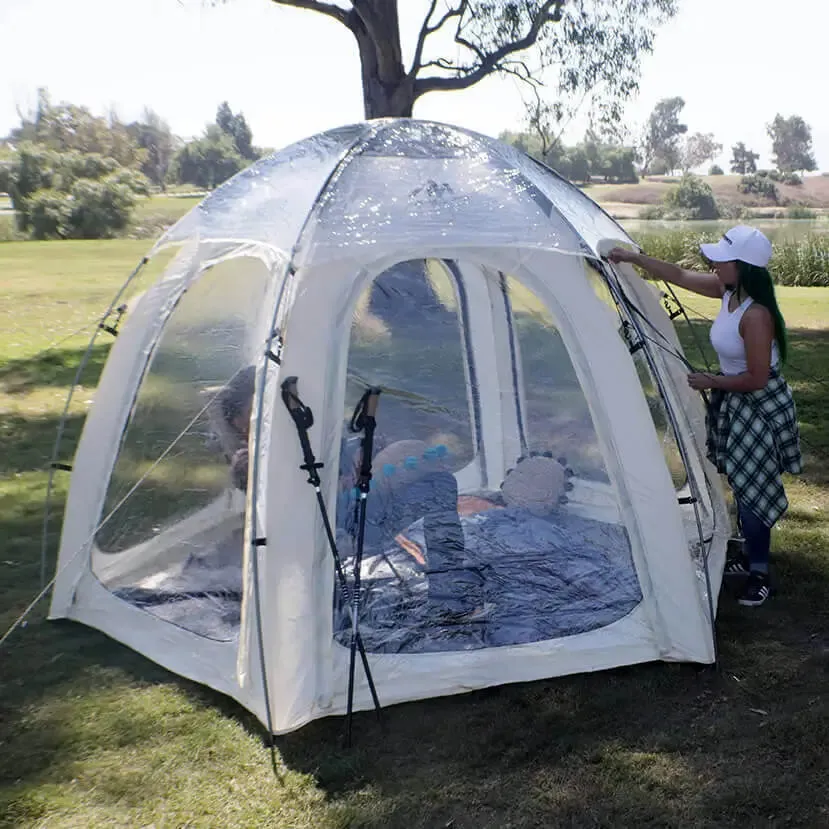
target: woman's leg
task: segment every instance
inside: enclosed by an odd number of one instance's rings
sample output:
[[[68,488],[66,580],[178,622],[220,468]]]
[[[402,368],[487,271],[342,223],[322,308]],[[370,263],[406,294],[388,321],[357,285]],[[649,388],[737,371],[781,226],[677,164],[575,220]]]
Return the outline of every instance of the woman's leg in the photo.
[[[771,531],[754,513],[741,505],[739,509],[741,522],[750,571],[768,574],[769,569]]]
[[[768,573],[769,569],[771,530],[753,512],[744,507],[740,506],[740,519],[744,536],[749,568],[749,576],[738,598],[740,604],[746,606],[758,606],[763,604],[770,594],[770,589]]]

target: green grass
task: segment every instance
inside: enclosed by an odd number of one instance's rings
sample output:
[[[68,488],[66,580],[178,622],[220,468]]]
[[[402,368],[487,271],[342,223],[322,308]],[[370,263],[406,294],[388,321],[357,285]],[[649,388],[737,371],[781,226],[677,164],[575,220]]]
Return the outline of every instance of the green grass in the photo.
[[[829,393],[821,381],[829,365],[829,289],[786,288],[779,295],[793,334],[790,377],[796,388],[805,437],[820,453],[809,455],[806,473],[789,487],[793,508],[773,536],[781,593],[763,609],[745,610],[723,596],[719,624],[721,672],[659,663],[390,707],[384,737],[370,713],[357,715],[355,749],[341,748],[342,719],[319,721],[277,741],[278,777],[273,776],[262,733],[249,714],[218,695],[176,677],[92,630],[69,623],[45,623],[42,605],[0,652],[0,826],[63,829],[79,827],[384,827],[404,829],[481,829],[485,827],[813,827],[829,825],[829,707],[829,564],[826,553],[829,536],[829,429],[825,421]],[[142,242],[105,242],[0,245],[0,464],[0,627],[4,631],[38,589],[41,510],[47,459],[64,396],[85,342],[73,337],[51,356],[35,356],[42,347],[96,315],[148,245]],[[107,349],[103,338],[72,416],[75,435]],[[710,315],[711,303],[688,297],[688,305]],[[65,476],[60,477],[58,500],[65,494]]]
[[[171,195],[157,195],[138,201],[129,225],[124,234],[130,238],[143,239],[154,239],[201,201],[202,197],[197,196],[169,194]]]

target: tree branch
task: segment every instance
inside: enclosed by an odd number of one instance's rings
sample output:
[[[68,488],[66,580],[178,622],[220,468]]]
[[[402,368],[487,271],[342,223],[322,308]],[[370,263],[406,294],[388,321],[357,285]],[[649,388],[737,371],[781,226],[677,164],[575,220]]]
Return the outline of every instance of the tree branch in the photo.
[[[463,18],[468,6],[469,0],[460,0],[460,6],[449,8],[435,26],[429,26],[429,22],[436,9],[438,0],[431,0],[430,8],[425,18],[419,34],[415,51],[409,75],[414,76],[421,67],[421,62],[424,48],[427,37],[441,29],[447,21],[453,17]]]
[[[349,18],[351,12],[336,5],[318,0],[272,0],[275,4],[305,9],[315,11],[337,20],[348,28],[352,28]]]
[[[458,66],[448,59],[444,58],[440,58],[425,63],[419,68],[423,69],[431,67],[434,67],[453,72],[466,72],[470,71],[471,67],[462,66]]]
[[[524,61],[516,60],[505,62],[499,67],[499,71],[514,75],[520,80],[526,83],[534,89],[536,89],[544,85],[534,77],[532,72]]]
[[[443,77],[435,76],[417,80],[415,86],[415,98],[431,91],[445,91],[466,89],[472,86],[494,71],[510,71],[505,68],[503,61],[512,54],[526,50],[535,44],[544,26],[549,23],[560,21],[562,8],[566,0],[546,0],[535,15],[529,30],[523,37],[505,44],[488,54],[461,36],[459,30],[455,38],[458,44],[472,50],[478,58],[479,63],[465,75],[457,77]]]

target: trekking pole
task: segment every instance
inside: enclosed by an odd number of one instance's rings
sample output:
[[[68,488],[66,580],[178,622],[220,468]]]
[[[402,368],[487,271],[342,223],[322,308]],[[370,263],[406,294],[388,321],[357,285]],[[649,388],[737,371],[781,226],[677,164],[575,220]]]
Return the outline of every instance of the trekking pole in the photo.
[[[356,650],[359,633],[359,615],[362,557],[364,548],[367,500],[372,476],[373,441],[376,424],[375,416],[381,390],[372,386],[365,393],[356,406],[351,422],[350,427],[353,432],[363,432],[361,462],[357,485],[360,493],[359,500],[358,527],[357,545],[354,564],[354,585],[352,595],[352,632],[349,671],[347,710],[347,744],[351,744],[352,715]]]
[[[334,562],[336,574],[343,600],[351,615],[353,633],[357,628],[355,606],[347,581],[321,490],[321,481],[318,470],[323,468],[324,464],[317,462],[310,444],[308,431],[314,422],[312,410],[303,404],[297,393],[298,377],[289,377],[282,384],[282,398],[296,426],[304,460],[300,468],[308,473],[308,481],[314,488],[328,541]],[[359,651],[367,681],[379,722],[383,723],[380,704],[362,638],[357,630],[356,637],[352,637],[352,660],[355,646]],[[348,736],[348,745],[351,745],[352,687],[351,680],[349,685]],[[353,662],[351,676],[353,680]]]

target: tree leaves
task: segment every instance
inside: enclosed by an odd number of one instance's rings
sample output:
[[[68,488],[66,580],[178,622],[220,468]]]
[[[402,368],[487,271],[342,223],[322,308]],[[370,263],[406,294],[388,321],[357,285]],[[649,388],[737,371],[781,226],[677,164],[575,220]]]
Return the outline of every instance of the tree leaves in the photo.
[[[372,50],[361,41],[362,74],[367,117],[394,115],[411,109],[416,99],[432,91],[466,89],[492,74],[510,74],[535,87],[550,81],[562,117],[571,114],[589,99],[595,120],[607,124],[620,119],[622,100],[637,89],[641,56],[652,49],[655,27],[676,12],[676,0],[454,0],[448,0],[440,10],[436,1],[430,3],[425,19],[410,39],[415,45],[413,65],[406,70],[401,64],[398,73],[386,72],[386,77],[396,77],[397,91],[378,84],[371,63],[381,66],[380,56],[397,59],[401,37],[397,13],[397,0],[352,0],[348,6],[316,0],[273,0],[276,4],[308,9],[338,19],[361,40],[375,32],[385,32],[384,38],[375,38]],[[398,92],[408,96],[408,102],[402,106]],[[455,49],[447,46],[450,35]]]

